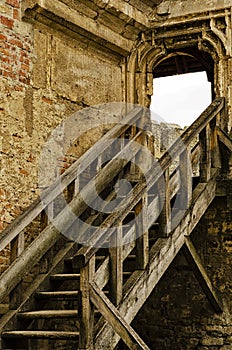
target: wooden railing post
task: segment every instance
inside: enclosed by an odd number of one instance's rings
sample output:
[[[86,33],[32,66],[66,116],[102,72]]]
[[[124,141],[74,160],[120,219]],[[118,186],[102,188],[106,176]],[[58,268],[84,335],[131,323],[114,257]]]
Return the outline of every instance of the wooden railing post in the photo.
[[[164,184],[161,180],[161,184],[158,184],[158,188],[159,194],[163,202],[163,207],[161,210],[159,217],[159,236],[164,238],[169,236],[168,235],[170,234],[171,230],[171,212],[170,191],[170,170],[168,167],[164,172],[164,178],[165,182]]]
[[[145,269],[147,265],[149,258],[149,243],[148,228],[147,217],[148,201],[147,194],[145,194],[135,207],[136,221],[136,268],[139,269]]]
[[[117,306],[120,302],[122,298],[123,275],[123,269],[122,248],[123,248],[122,243],[122,224],[115,229],[115,231],[110,239],[111,247],[109,248],[110,266],[110,298],[113,303],[113,304]]]
[[[80,269],[80,293],[79,304],[78,312],[80,312],[80,327],[79,350],[93,350],[94,348],[93,342],[94,328],[94,307],[90,300],[90,282],[93,280],[95,272],[95,255],[92,256],[88,263],[84,267]]]
[[[208,182],[210,178],[211,168],[211,131],[210,124],[207,124],[205,128],[200,132],[199,137],[199,141],[201,153],[200,162],[200,181],[203,182]]]
[[[212,120],[211,125],[212,132],[211,143],[211,147],[212,163],[212,167],[215,168],[221,168],[222,166],[220,151],[219,146],[217,130],[217,127],[220,127],[220,114],[219,114]]]
[[[180,209],[185,210],[186,210],[191,199],[192,193],[192,177],[191,158],[190,153],[186,148],[180,155],[179,160],[180,158],[179,164],[180,178],[179,176],[180,186]]]
[[[11,243],[10,264],[12,264],[20,255],[24,250],[25,246],[25,239],[24,232],[21,232]],[[18,309],[16,308],[20,305],[22,298],[22,282],[20,282],[12,291],[10,294],[9,303],[9,308],[12,309]]]

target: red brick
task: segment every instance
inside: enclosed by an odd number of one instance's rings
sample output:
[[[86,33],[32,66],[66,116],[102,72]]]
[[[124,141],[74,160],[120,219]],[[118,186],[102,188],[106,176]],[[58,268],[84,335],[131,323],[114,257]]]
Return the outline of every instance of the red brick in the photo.
[[[7,39],[8,38],[4,35],[0,33],[0,41],[6,41]]]
[[[11,63],[10,59],[7,57],[3,57],[1,58],[2,62],[9,63]]]
[[[10,29],[12,29],[14,25],[14,20],[10,19],[6,18],[8,17],[2,16],[1,17],[1,22],[2,24]]]
[[[0,47],[0,51],[3,55],[7,56],[11,56],[11,53],[3,48]]]
[[[19,8],[20,5],[19,0],[6,0],[6,4],[7,4],[13,7],[18,8]]]
[[[13,17],[15,20],[19,20],[19,10],[18,9],[14,9],[13,12]]]
[[[22,174],[26,176],[30,175],[29,174],[28,171],[24,169],[20,169],[20,174]]]
[[[23,91],[23,87],[21,86],[15,86],[14,89],[16,91]]]
[[[6,77],[10,77],[11,79],[15,79],[15,75],[11,72],[3,70],[2,73],[2,75]]]
[[[25,72],[21,70],[19,71],[19,75],[23,77],[27,77],[28,74]]]
[[[12,72],[13,71],[12,66],[10,66],[7,64],[2,64],[2,68],[8,71]]]
[[[21,64],[21,69],[26,70],[24,71],[29,71],[30,69],[30,67],[29,66],[25,64]]]
[[[30,80],[31,79],[20,76],[19,79],[20,82],[26,85],[30,85]]]
[[[14,39],[12,39],[8,42],[14,46],[16,46],[20,48],[23,48],[23,45],[21,41]]]
[[[52,104],[53,102],[51,99],[47,98],[44,96],[42,98],[43,101],[49,104]]]

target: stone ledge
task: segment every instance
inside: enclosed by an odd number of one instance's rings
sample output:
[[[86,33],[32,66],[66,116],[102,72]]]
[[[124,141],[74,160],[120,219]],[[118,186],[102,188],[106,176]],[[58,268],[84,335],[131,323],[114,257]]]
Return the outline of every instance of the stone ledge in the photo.
[[[53,2],[49,0],[29,0],[23,2],[23,7],[22,9],[24,14],[23,18],[29,22],[38,21],[58,29],[67,30],[80,34],[84,37],[97,43],[123,56],[127,56],[133,48],[134,43],[133,41],[122,36],[103,24],[97,23],[94,19],[87,17],[72,9],[60,1]]]

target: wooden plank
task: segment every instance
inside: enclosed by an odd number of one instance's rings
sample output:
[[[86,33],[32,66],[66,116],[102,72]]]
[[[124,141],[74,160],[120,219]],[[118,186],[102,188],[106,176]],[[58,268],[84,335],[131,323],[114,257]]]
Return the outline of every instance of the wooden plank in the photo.
[[[76,243],[70,243],[66,245],[65,245],[56,255],[53,260],[53,264],[52,266],[46,274],[41,274],[36,277],[32,282],[28,288],[24,291],[23,296],[21,303],[16,309],[12,310],[11,310],[2,317],[0,323],[0,329],[3,329],[8,322],[9,322],[12,317],[16,317],[17,313],[24,309],[28,309],[28,304],[30,309],[31,305],[31,301],[32,297],[34,303],[34,296],[33,298],[34,293],[38,290],[39,286],[47,280],[48,281],[50,275],[55,273],[57,268],[59,270],[63,265],[63,259],[72,251],[75,244]],[[50,280],[49,283],[50,285]]]
[[[90,299],[90,284],[93,279],[95,271],[95,255],[89,261],[86,266],[80,269],[80,300],[78,308],[78,312],[80,313],[80,326],[79,349],[82,350],[89,350],[94,348],[93,344],[94,324],[94,307]]]
[[[66,207],[54,218],[53,225],[51,224],[41,233],[21,255],[9,269],[4,273],[0,282],[0,292],[2,290],[2,295],[8,291],[8,294],[29,270],[33,267],[58,239],[60,235],[59,231],[64,232],[73,224],[74,216],[70,216],[71,211],[78,217],[85,209],[87,205],[83,198],[93,199],[92,189],[95,187],[100,191],[104,189],[105,185],[109,183],[114,176],[122,169],[126,162],[128,162],[130,158],[134,156],[133,150],[137,153],[137,147],[131,147],[129,143],[122,151],[122,158],[129,148],[130,149],[130,153],[125,162],[120,159],[112,159],[100,173],[96,175],[96,178],[88,183],[85,187],[81,195],[79,195],[70,202],[68,207]],[[102,240],[102,236],[99,237],[98,230],[97,230],[93,238],[89,243],[91,247],[97,246]],[[17,270],[17,274],[13,273],[14,278],[10,277],[12,272]],[[88,251],[88,260],[93,254]],[[139,136],[139,132],[135,137]],[[107,229],[104,230],[107,234]]]
[[[145,270],[135,271],[124,286],[123,299],[119,307],[120,314],[125,318],[126,322],[130,323],[133,319],[163,275],[175,257],[182,247],[185,241],[185,236],[191,233],[203,215],[215,196],[216,190],[216,179],[218,175],[218,171],[216,169],[213,173],[211,178],[208,183],[199,185],[196,188],[193,195],[193,202],[183,217],[180,223],[168,238],[159,238],[151,249],[149,263]],[[96,348],[101,348],[103,345],[110,350],[114,348],[119,340],[119,338],[115,333],[110,326],[105,323],[98,332],[94,341]]]
[[[188,150],[186,149],[185,151],[181,153],[180,158],[180,163],[179,167],[180,177],[179,176],[180,182],[180,201],[178,204],[180,208],[184,210],[187,209],[192,197],[192,170],[190,162],[190,155]]]
[[[218,115],[211,123],[212,134],[211,137],[211,151],[212,163],[212,167],[216,168],[220,168],[222,167],[221,154],[219,146],[219,140],[217,132],[217,128],[220,122],[220,115]]]
[[[158,185],[159,191],[160,196],[163,203],[163,207],[161,209],[160,215],[158,220],[159,222],[159,236],[162,237],[166,237],[170,234],[171,230],[171,217],[170,188],[170,179],[169,168],[167,168],[164,173],[164,177],[165,183],[162,182]]]
[[[200,152],[201,156],[200,157],[200,181],[202,182],[206,182],[209,180],[210,176],[211,166],[212,166],[211,161],[211,131],[210,124],[207,124],[206,126],[201,132],[199,136]]]
[[[123,120],[123,124],[119,123],[108,132],[92,147],[88,150],[74,163],[47,189],[43,193],[43,202],[41,202],[41,198],[39,197],[26,209],[24,213],[19,216],[1,233],[0,242],[0,251],[5,248],[8,244],[38,216],[43,210],[49,204],[73,181],[98,157],[100,153],[102,153],[113,143],[115,138],[119,137],[126,130],[141,116],[142,108],[138,107],[128,113],[128,115]]]
[[[218,137],[220,141],[221,142],[225,145],[230,152],[232,152],[232,141],[230,137],[219,127],[216,128]]]
[[[147,265],[149,257],[149,243],[148,228],[148,224],[147,220],[148,220],[147,214],[148,210],[148,203],[147,194],[145,194],[140,201],[135,207],[136,221],[136,267],[139,269],[145,269]]]
[[[99,311],[107,321],[119,335],[130,350],[149,350],[148,346],[144,342],[129,324],[125,320],[120,314],[116,307],[112,304],[102,291],[98,288],[96,284],[92,282],[91,284],[90,291],[91,300]],[[99,347],[95,347],[96,349]]]
[[[111,245],[109,249],[110,265],[110,276],[109,280],[110,294],[110,298],[113,303],[113,304],[117,306],[120,302],[122,297],[123,273],[123,268],[122,247],[123,249],[122,242],[122,226],[120,225],[116,230],[112,237],[111,235],[110,241]]]
[[[191,143],[188,138],[191,139],[196,136],[196,130],[201,132],[207,123],[207,122],[211,121],[224,106],[224,99],[219,99],[214,101],[198,119],[194,122],[192,126],[187,129],[181,136],[182,141],[177,140],[171,147],[171,151],[165,153],[161,158],[159,162],[161,167],[165,170],[171,164],[172,160],[170,154],[178,156],[177,155],[185,150],[183,140],[187,144]],[[146,185],[144,184],[139,184],[134,187],[131,201],[126,210],[119,212],[116,218],[114,215],[110,215],[106,221],[108,226],[119,223],[119,221],[122,221],[131,209],[136,205],[140,198],[145,192],[148,189],[157,181],[161,174],[159,169],[157,166],[153,167],[149,170],[146,177],[147,181]],[[89,252],[87,247],[85,253],[87,258]]]
[[[184,254],[195,275],[208,299],[211,304],[216,312],[219,313],[223,312],[223,307],[220,299],[217,293],[210,280],[198,254],[197,253],[191,240],[188,236],[187,238],[186,236],[184,244],[182,248]]]
[[[105,150],[108,146],[111,139],[118,136],[122,133],[140,117],[141,108],[137,108],[129,113],[125,120],[124,119],[126,125],[121,126],[120,124],[115,127],[109,132],[98,142],[90,149],[79,159],[45,192],[43,197],[46,204],[42,203],[39,198],[20,216],[2,232],[0,240],[0,250],[4,249],[6,245],[10,243],[12,239],[16,237],[34,218],[39,215],[46,205],[48,204],[63,191],[65,187],[73,181],[85,168],[89,166],[100,152]],[[201,115],[181,136],[182,140],[187,146],[205,126],[210,121],[217,115],[224,105],[224,99],[220,98],[215,100]],[[147,187],[152,186],[160,175],[160,173],[157,168],[152,167],[147,175]],[[172,160],[170,152],[166,152],[161,158],[159,162],[164,170],[169,166]],[[171,154],[177,156],[183,149],[183,144],[177,140],[171,147]],[[137,192],[143,192],[146,186],[141,186]]]

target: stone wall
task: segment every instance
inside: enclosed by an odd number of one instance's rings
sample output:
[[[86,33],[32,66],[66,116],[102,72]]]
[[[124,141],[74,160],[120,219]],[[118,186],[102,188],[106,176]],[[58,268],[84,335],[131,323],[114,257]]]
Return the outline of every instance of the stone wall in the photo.
[[[133,322],[133,326],[150,348],[152,350],[230,350],[232,342],[232,325],[231,312],[232,306],[231,291],[231,278],[232,274],[231,265],[232,241],[231,230],[232,232],[232,215],[231,204],[226,199],[226,197],[218,197],[212,204],[196,228],[191,237],[211,280],[216,288],[218,289],[223,301],[224,311],[222,314],[216,314],[207,299],[194,275],[181,252],[169,268]]]

